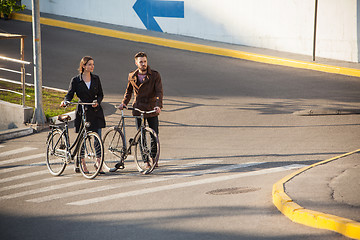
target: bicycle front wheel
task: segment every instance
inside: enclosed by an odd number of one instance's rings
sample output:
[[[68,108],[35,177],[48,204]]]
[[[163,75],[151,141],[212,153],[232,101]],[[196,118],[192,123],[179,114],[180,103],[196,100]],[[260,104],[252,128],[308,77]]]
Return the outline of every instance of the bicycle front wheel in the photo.
[[[148,174],[152,172],[157,165],[160,153],[160,145],[158,137],[156,133],[153,129],[147,127],[138,132],[135,138],[135,145],[134,158],[138,171],[144,174]]]
[[[46,159],[46,163],[49,170],[52,175],[57,176],[61,175],[63,172],[67,164],[66,161],[66,157],[70,155],[67,150],[65,136],[61,130],[57,129],[50,134],[50,135],[47,142]]]
[[[112,168],[114,168],[115,164],[122,160],[124,157],[126,150],[126,148],[124,140],[124,136],[121,130],[117,128],[113,127],[112,127],[108,129],[104,135],[103,141],[104,149],[104,168],[108,171]]]
[[[89,132],[86,137],[82,139],[78,153],[77,160],[79,164],[80,171],[85,178],[92,179],[96,177],[102,169],[104,157],[103,144],[98,134],[94,132]]]

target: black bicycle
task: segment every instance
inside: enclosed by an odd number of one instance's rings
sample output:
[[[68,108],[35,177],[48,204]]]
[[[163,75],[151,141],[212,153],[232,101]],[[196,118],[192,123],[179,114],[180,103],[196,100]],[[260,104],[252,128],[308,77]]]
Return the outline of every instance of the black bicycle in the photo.
[[[86,122],[85,112],[87,109],[88,105],[92,105],[95,103],[84,103],[66,102],[66,105],[72,104],[81,106],[82,113],[80,130],[73,144],[71,146],[69,136],[68,123],[71,118],[69,115],[59,115],[58,120],[64,123],[65,127],[54,125],[50,125],[51,130],[47,138],[46,163],[49,170],[52,175],[57,176],[61,175],[65,169],[67,165],[72,162],[76,156],[75,165],[75,172],[81,172],[85,178],[92,179],[97,176],[102,168],[104,157],[103,145],[100,136],[95,132],[89,131],[86,129],[90,126],[90,122]]]
[[[119,169],[125,169],[125,159],[132,153],[131,148],[134,147],[134,160],[139,172],[143,174],[148,174],[152,172],[157,165],[160,153],[160,145],[158,137],[155,131],[145,125],[145,121],[144,114],[147,114],[155,112],[155,110],[149,111],[145,111],[135,108],[127,107],[128,110],[133,110],[137,111],[142,115],[138,116],[125,116],[123,110],[121,110],[121,117],[118,125],[110,128],[104,133],[103,142],[105,151],[104,154],[104,166],[108,171],[113,172]],[[141,119],[141,124],[134,137],[129,140],[129,145],[127,146],[128,141],[126,140],[125,127],[125,118],[136,118]]]

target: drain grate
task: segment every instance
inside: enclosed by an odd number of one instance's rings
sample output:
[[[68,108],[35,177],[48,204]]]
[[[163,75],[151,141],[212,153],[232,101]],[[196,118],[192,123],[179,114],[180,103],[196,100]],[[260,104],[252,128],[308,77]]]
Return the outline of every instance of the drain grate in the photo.
[[[258,188],[240,187],[233,187],[235,188],[230,188],[218,189],[207,192],[206,194],[217,195],[221,195],[236,194],[252,192],[260,190],[262,188]]]

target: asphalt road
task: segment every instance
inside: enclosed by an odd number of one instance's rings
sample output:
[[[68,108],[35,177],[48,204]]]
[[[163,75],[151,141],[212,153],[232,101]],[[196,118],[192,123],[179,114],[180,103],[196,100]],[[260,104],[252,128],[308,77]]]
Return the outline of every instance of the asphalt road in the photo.
[[[293,223],[282,215],[272,204],[271,194],[272,184],[288,174],[294,169],[350,151],[357,149],[360,138],[359,115],[298,116],[292,113],[307,109],[347,109],[358,108],[360,101],[360,82],[358,78],[290,68],[172,49],[100,36],[47,26],[42,26],[43,85],[65,89],[76,72],[80,58],[86,54],[95,58],[95,71],[101,78],[105,94],[104,105],[108,126],[115,125],[119,116],[112,106],[121,100],[126,84],[127,73],[134,69],[133,56],[137,51],[146,51],[149,56],[149,65],[162,74],[165,98],[165,106],[160,118],[160,139],[161,145],[160,168],[149,176],[138,175],[129,160],[125,170],[99,177],[93,181],[86,180],[73,172],[73,166],[69,166],[62,177],[55,178],[50,176],[44,163],[45,142],[46,132],[0,143],[0,239],[97,239],[102,238],[143,239],[345,239],[341,235],[327,231],[314,229]],[[3,21],[0,30],[31,36],[31,24],[17,21]],[[0,45],[0,55],[18,57],[19,42],[12,40],[1,40]],[[31,37],[26,40],[26,60],[31,61]]]

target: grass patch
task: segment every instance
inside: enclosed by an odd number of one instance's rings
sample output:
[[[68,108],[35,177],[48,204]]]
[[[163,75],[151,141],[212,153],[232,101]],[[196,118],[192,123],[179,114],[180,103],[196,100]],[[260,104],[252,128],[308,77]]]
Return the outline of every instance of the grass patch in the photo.
[[[66,93],[58,91],[43,88],[42,93],[43,103],[43,107],[44,113],[47,119],[68,112],[75,110],[77,106],[70,106],[66,108],[60,107],[60,104],[63,100],[66,94]],[[22,95],[18,94],[8,91],[0,90],[0,100],[16,104],[22,105]],[[34,87],[30,86],[25,86],[25,94],[29,96],[25,96],[25,105],[28,107],[33,107],[34,109],[35,103],[35,92]],[[22,93],[22,88],[20,84],[11,83],[3,81],[0,81],[0,89],[10,90],[15,92]],[[73,101],[77,102],[79,98],[74,97]]]

